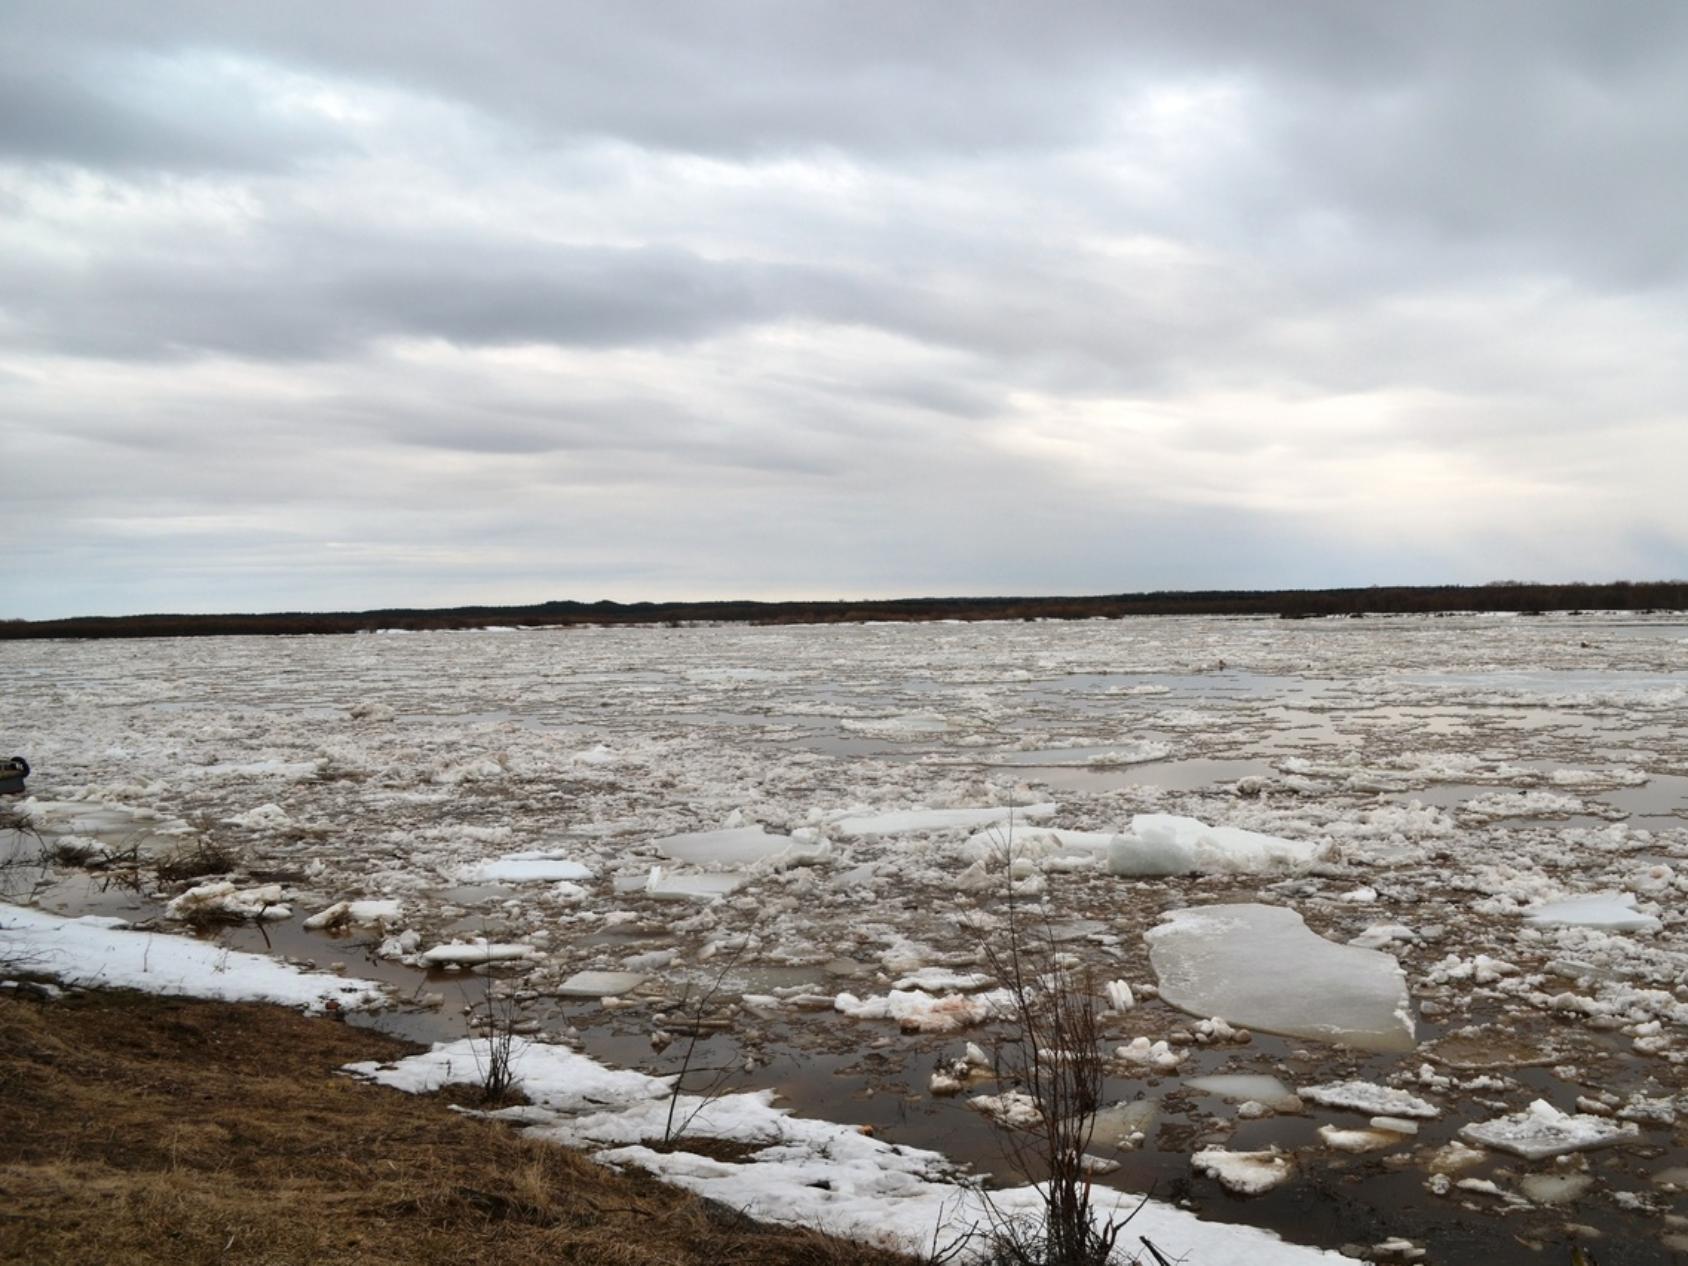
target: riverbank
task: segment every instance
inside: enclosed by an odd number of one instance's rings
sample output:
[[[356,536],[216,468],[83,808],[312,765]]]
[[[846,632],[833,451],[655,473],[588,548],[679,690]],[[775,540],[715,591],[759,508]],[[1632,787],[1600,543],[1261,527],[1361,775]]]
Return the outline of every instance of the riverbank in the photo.
[[[384,1035],[269,1005],[216,1003],[114,991],[82,990],[50,1002],[9,987],[0,998],[0,1260],[40,1263],[295,1263],[338,1260],[371,1264],[704,1263],[874,1264],[894,1266],[910,1259],[801,1229],[767,1227],[638,1173],[618,1174],[576,1153],[452,1111],[450,1094],[404,1095],[338,1073],[347,1062],[396,1059],[417,1048]]]

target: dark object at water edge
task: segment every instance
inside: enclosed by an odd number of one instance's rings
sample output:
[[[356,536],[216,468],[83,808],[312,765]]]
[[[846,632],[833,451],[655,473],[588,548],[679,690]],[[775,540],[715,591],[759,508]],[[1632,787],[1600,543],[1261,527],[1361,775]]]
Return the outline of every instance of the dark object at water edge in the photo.
[[[0,795],[9,794],[22,794],[25,790],[25,780],[31,771],[27,761],[19,755],[8,760],[0,761]]]

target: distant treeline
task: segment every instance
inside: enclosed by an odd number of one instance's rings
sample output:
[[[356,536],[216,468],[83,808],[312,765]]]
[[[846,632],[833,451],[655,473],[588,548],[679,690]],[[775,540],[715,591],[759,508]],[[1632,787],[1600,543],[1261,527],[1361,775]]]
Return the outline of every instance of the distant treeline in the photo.
[[[1547,584],[1501,582],[1478,586],[1379,587],[1318,590],[1157,592],[1084,597],[929,598],[853,601],[638,603],[555,601],[526,606],[482,606],[433,609],[400,608],[357,612],[193,615],[163,614],[0,622],[0,639],[181,637],[186,636],[340,634],[390,629],[445,630],[501,625],[554,626],[712,622],[766,624],[1119,618],[1134,615],[1257,615],[1298,618],[1406,613],[1688,610],[1688,582],[1619,582],[1602,584]]]

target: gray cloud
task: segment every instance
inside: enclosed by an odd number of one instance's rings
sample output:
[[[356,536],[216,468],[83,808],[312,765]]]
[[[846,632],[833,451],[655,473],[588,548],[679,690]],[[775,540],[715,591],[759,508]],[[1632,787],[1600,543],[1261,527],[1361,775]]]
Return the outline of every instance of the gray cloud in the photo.
[[[1578,3],[1263,6],[1249,3],[1032,5],[756,2],[703,5],[375,4],[301,10],[166,0],[143,6],[12,5],[0,65],[0,459],[16,477],[0,507],[15,613],[241,605],[298,606],[560,596],[1043,590],[1602,575],[1682,567],[1688,526],[1669,473],[1688,463],[1688,286],[1679,226],[1688,207],[1688,11],[1663,2],[1598,12]]]

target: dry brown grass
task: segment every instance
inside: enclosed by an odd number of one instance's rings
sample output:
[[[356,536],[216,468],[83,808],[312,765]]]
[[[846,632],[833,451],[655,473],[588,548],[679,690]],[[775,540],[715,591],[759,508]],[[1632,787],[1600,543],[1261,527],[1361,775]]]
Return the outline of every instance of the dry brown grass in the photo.
[[[560,1263],[839,1266],[845,1263],[907,1264],[908,1259],[808,1232],[765,1227],[642,1176],[613,1174],[574,1152],[520,1138],[507,1128],[454,1114],[443,1100],[405,1095],[333,1074],[353,1059],[391,1058],[407,1049],[391,1039],[270,1006],[236,1006],[96,992],[54,1004],[0,996],[0,1260],[36,1263],[364,1263],[534,1266]]]

